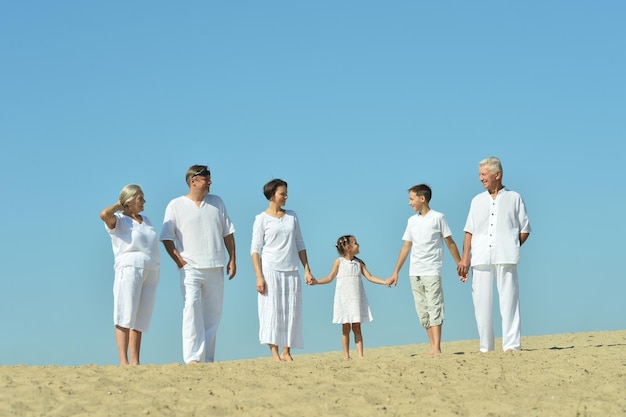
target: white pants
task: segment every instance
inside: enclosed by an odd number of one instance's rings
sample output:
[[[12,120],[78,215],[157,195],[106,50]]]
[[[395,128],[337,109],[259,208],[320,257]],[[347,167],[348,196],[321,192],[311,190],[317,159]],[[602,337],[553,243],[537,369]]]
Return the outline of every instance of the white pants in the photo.
[[[183,358],[186,364],[192,361],[205,362],[214,362],[216,337],[222,314],[224,285],[224,271],[223,267],[215,268],[196,268],[186,265],[180,271],[181,290],[184,302],[182,326]]]
[[[118,266],[115,270],[115,277],[113,289],[114,299],[114,325],[122,327],[136,330],[140,332],[148,332],[155,303],[157,288],[159,281],[159,269],[147,269],[130,266]]]
[[[499,297],[500,312],[502,321],[502,351],[521,349],[521,326],[518,279],[516,265],[512,264],[502,265],[478,265],[472,267],[472,294],[480,342],[479,348],[481,352],[494,351],[493,312],[493,280],[495,276]]]

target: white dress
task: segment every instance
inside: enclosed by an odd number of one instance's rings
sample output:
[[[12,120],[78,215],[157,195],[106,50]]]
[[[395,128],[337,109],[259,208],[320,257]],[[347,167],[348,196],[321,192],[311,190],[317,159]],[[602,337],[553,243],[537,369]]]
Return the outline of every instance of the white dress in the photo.
[[[368,301],[364,288],[362,280],[362,273],[361,262],[356,259],[350,261],[342,257],[338,259],[340,263],[336,279],[336,285],[334,301],[333,320],[332,322],[337,324],[352,323],[366,323],[373,320]]]

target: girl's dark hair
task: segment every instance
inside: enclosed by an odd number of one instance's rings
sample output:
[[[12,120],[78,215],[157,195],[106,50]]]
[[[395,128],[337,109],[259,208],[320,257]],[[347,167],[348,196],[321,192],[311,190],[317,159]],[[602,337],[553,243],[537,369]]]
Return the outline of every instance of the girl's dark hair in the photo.
[[[287,182],[284,181],[280,179],[273,179],[264,185],[263,192],[267,200],[270,200],[274,195],[279,187],[283,186],[287,189]]]
[[[346,247],[350,244],[350,240],[351,238],[355,239],[353,235],[343,235],[337,239],[336,247],[339,254],[339,255],[344,256],[345,254]],[[362,264],[365,265],[365,264],[362,259],[359,258],[355,256],[354,258]]]
[[[350,242],[350,238],[351,238],[355,237],[351,235],[343,235],[337,239],[336,247],[339,254],[339,255],[344,256],[347,245],[348,246]]]

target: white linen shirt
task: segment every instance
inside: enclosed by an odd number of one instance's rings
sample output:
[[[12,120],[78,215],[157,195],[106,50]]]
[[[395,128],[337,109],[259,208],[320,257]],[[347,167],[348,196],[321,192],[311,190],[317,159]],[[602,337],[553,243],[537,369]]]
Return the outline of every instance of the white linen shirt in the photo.
[[[148,269],[158,269],[160,261],[159,244],[158,236],[147,216],[142,216],[143,220],[141,223],[122,213],[115,212],[116,224],[115,229],[109,229],[105,222],[105,228],[111,237],[112,247],[114,255],[115,267],[124,266],[130,266]]]
[[[410,276],[442,275],[442,271],[444,251],[443,242],[444,238],[451,236],[451,232],[444,215],[431,209],[426,215],[415,214],[408,219],[407,226],[403,235],[402,240],[412,242],[409,272]]]
[[[250,254],[256,253],[260,255],[262,263],[274,270],[279,271],[294,271],[299,269],[300,260],[299,256],[299,252],[306,249],[302,237],[298,218],[295,212],[291,210],[286,210],[285,215],[281,218],[273,217],[264,212],[261,213],[256,216],[253,226],[251,247]]]
[[[531,229],[524,202],[520,195],[503,187],[498,193],[494,200],[488,191],[476,195],[472,200],[464,231],[472,234],[471,247],[471,265],[518,264],[520,256],[520,244],[519,237],[520,233],[530,233]]]
[[[182,258],[193,267],[200,268],[216,268],[225,266],[225,248],[223,238],[235,232],[235,228],[230,219],[222,199],[215,195],[207,194],[199,206],[185,195],[171,200],[165,211],[163,226],[160,237],[161,241],[169,240],[174,242]]]

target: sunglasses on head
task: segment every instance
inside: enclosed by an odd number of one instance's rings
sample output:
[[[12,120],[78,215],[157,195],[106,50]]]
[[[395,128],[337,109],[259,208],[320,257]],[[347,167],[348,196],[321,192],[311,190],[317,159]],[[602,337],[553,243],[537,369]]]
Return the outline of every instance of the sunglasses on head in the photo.
[[[190,178],[194,178],[198,176],[209,176],[211,171],[206,168],[202,168],[197,172],[193,174]]]

